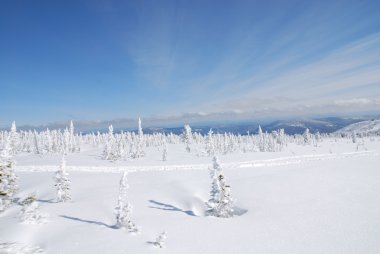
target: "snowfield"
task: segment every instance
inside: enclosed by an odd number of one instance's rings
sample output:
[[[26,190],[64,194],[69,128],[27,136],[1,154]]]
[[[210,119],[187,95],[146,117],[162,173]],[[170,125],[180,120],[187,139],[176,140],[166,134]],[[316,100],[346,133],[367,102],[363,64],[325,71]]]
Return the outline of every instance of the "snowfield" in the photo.
[[[372,134],[379,134],[380,132],[380,120],[372,120],[370,121],[363,121],[349,125],[337,131],[336,133],[349,134],[353,133],[354,132],[362,134],[367,134],[365,135]]]
[[[101,158],[102,149],[88,145],[81,147],[80,153],[69,153],[66,157],[67,169],[71,182],[72,201],[58,204],[54,176],[60,165],[61,155],[57,154],[37,155],[23,152],[16,155],[15,171],[19,179],[19,190],[16,196],[17,202],[0,214],[0,253],[216,253],[380,253],[380,139],[376,137],[358,138],[355,144],[349,139],[324,138],[317,146],[289,143],[281,152],[237,152],[218,156],[235,202],[234,218],[220,218],[207,216],[205,202],[210,198],[211,180],[208,168],[212,167],[212,158],[196,151],[186,152],[183,144],[167,144],[168,160],[162,162],[162,148],[146,147],[146,156],[132,160],[108,161]],[[116,227],[115,210],[118,200],[119,182],[123,171],[128,171],[128,198],[133,207],[132,220],[142,231],[137,234],[132,234],[121,228]],[[31,225],[20,222],[19,215],[21,208],[20,201],[36,190],[41,212],[48,216],[46,223]],[[154,243],[159,234],[165,231],[168,235],[163,248],[157,248]]]

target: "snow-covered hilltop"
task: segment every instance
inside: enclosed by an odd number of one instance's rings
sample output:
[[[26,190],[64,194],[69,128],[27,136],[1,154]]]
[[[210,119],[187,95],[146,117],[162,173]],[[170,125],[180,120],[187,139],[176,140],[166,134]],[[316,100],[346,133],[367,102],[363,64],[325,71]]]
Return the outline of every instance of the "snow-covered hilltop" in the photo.
[[[345,127],[341,129],[336,132],[338,134],[351,134],[355,132],[355,133],[365,135],[376,135],[380,134],[380,120],[378,119],[379,120],[374,120],[364,121],[352,124]]]

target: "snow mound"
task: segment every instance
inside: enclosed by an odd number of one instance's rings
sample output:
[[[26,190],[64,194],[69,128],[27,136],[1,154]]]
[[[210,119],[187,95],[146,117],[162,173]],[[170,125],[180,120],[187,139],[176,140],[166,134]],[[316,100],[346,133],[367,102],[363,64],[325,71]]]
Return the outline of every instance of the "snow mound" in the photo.
[[[380,120],[371,120],[369,121],[364,121],[352,124],[345,127],[337,131],[336,132],[336,133],[341,134],[349,134],[355,132],[358,134],[362,134],[371,135],[380,134]]]
[[[39,247],[37,246],[31,246],[20,243],[14,242],[9,242],[5,243],[0,243],[0,253],[3,254],[38,254],[45,253],[45,251]]]

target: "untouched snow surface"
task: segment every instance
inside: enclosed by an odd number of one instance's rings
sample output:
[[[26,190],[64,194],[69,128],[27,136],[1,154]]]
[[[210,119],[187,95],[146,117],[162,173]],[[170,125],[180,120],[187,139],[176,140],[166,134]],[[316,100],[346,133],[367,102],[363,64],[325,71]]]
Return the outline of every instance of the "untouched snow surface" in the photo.
[[[47,155],[42,157],[26,154],[16,156],[20,190],[16,196],[21,199],[36,190],[41,211],[49,215],[47,224],[31,225],[20,223],[18,216],[22,206],[16,204],[0,215],[0,253],[40,253],[42,249],[47,253],[251,253],[380,253],[380,141],[366,139],[361,147],[342,139],[337,142],[327,139],[319,147],[305,146],[290,146],[280,153],[260,153],[232,154],[219,157],[236,203],[237,216],[227,219],[205,216],[205,203],[209,198],[211,180],[207,169],[211,164],[211,157],[200,157],[182,152],[183,147],[169,147],[169,159],[166,163],[159,161],[160,151],[147,151],[148,157],[136,161],[113,163],[103,161],[98,158],[100,151],[89,150],[67,156],[68,170],[72,184],[72,202],[56,203],[56,193],[53,179],[54,171],[58,169],[60,156]],[[141,229],[141,234],[134,235],[116,227],[114,209],[116,205],[120,178],[123,170],[132,171],[128,176],[130,187],[128,191],[129,199],[133,207],[132,219]],[[164,249],[156,248],[153,243],[162,231],[168,232]]]

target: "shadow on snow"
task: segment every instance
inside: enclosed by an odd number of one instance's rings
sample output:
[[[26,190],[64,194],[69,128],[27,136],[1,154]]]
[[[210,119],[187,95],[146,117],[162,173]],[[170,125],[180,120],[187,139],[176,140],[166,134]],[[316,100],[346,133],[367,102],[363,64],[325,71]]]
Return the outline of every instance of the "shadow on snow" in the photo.
[[[112,229],[117,229],[119,228],[115,225],[109,225],[105,223],[97,221],[88,220],[82,219],[75,217],[68,216],[64,215],[60,215],[60,217],[61,217],[72,220],[77,221],[78,221],[91,224],[102,226]]]
[[[194,212],[190,210],[186,211],[177,207],[176,207],[172,205],[159,202],[153,200],[149,200],[149,202],[157,206],[148,206],[151,208],[163,210],[168,211],[175,211],[184,213],[190,216],[196,216]]]

